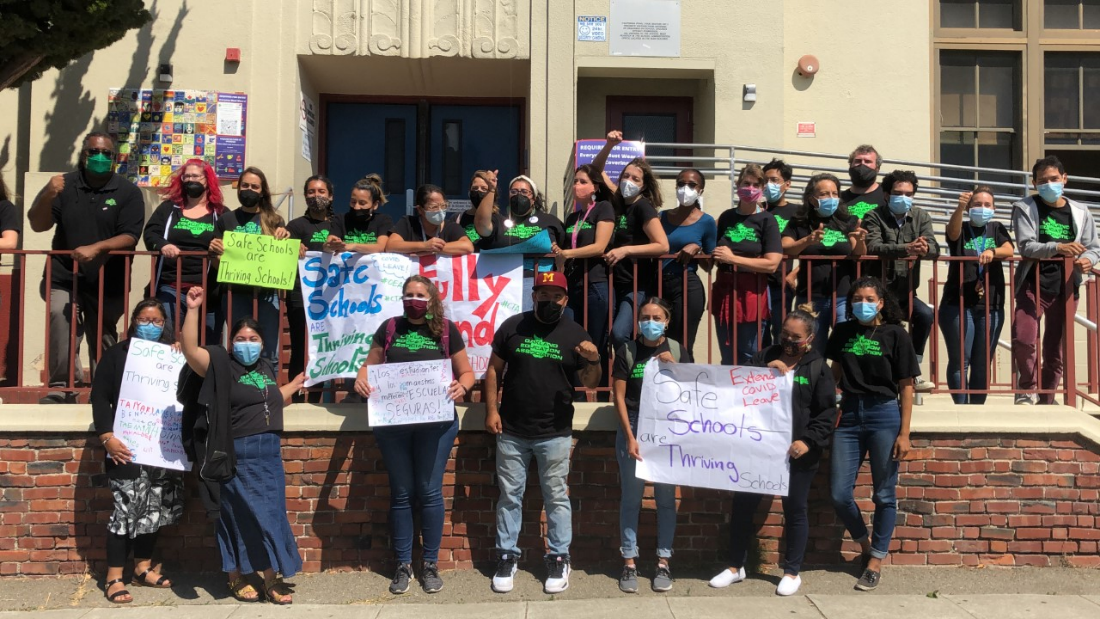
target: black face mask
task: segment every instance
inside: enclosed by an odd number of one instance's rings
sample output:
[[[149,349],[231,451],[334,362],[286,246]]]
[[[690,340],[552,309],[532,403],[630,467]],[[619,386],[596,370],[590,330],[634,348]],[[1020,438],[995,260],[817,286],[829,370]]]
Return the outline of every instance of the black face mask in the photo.
[[[553,301],[545,300],[547,301],[537,301],[535,307],[535,315],[541,322],[553,324],[558,322],[561,318],[565,307]]]
[[[262,197],[260,193],[252,190],[242,190],[238,192],[238,202],[244,207],[250,208],[259,204]]]
[[[524,217],[531,213],[533,206],[531,199],[526,196],[521,194],[510,196],[509,205],[509,212],[514,217]]]
[[[374,209],[353,209],[349,211],[349,216],[352,221],[357,224],[362,224],[370,220],[374,213]]]
[[[785,355],[789,357],[800,357],[804,352],[804,343],[794,340],[781,339],[780,344]]]
[[[849,177],[853,185],[857,187],[869,187],[874,183],[877,177],[877,171],[873,168],[863,165],[856,165],[849,168]]]
[[[482,201],[488,193],[487,191],[477,190],[470,189],[468,196],[474,208],[478,207]]]
[[[182,188],[186,196],[189,198],[195,199],[200,197],[206,192],[206,187],[202,184],[196,181],[189,181],[182,184]]]

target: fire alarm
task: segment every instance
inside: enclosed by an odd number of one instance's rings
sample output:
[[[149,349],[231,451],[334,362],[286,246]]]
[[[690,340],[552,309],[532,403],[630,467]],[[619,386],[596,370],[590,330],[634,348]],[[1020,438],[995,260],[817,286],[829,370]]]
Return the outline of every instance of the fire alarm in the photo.
[[[804,55],[799,60],[797,69],[800,75],[804,77],[811,77],[817,73],[820,67],[818,59],[812,55]]]
[[[239,48],[226,48],[226,52],[225,61],[230,62],[240,62],[241,58],[241,52]]]

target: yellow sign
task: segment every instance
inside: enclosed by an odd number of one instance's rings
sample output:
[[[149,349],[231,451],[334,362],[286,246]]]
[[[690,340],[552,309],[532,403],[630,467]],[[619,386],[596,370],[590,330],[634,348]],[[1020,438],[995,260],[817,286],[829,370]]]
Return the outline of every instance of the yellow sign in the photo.
[[[220,261],[217,278],[220,283],[237,284],[291,290],[298,272],[298,258],[300,241],[296,239],[278,240],[271,236],[227,231],[223,238],[224,252]]]

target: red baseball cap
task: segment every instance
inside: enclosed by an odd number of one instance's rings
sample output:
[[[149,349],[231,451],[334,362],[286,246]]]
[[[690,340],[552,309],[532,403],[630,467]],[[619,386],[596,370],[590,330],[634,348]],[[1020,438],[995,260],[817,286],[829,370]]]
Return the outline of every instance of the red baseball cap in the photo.
[[[546,287],[557,287],[564,291],[568,292],[567,280],[564,273],[553,271],[547,272],[538,272],[535,277],[533,288]]]

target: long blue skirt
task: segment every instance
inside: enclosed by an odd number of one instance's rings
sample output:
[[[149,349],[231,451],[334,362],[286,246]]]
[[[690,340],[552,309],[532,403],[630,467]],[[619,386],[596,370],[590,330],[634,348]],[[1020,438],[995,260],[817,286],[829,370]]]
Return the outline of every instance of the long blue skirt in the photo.
[[[285,475],[281,453],[279,436],[273,432],[234,439],[237,463],[236,478],[221,485],[221,514],[216,529],[216,536],[222,559],[222,569],[226,572],[238,571],[247,574],[272,568],[285,577],[291,577],[301,569],[302,563],[295,538],[288,523],[285,494]]]

